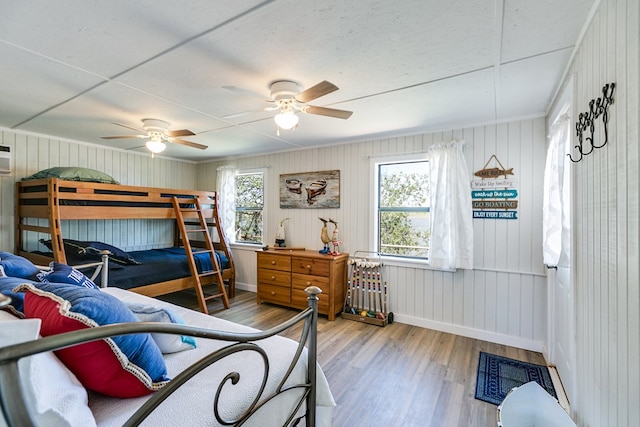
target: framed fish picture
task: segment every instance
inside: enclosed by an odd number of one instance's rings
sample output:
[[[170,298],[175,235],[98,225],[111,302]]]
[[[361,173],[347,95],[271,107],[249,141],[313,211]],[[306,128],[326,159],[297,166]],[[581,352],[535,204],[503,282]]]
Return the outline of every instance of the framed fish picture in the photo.
[[[280,175],[280,208],[340,208],[340,170],[330,170],[328,171],[306,172]]]

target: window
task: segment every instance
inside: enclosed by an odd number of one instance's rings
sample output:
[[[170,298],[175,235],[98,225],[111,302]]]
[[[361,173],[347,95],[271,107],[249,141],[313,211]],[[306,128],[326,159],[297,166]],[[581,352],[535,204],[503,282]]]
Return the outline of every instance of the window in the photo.
[[[426,259],[428,255],[430,238],[429,165],[426,160],[397,162],[377,163],[377,181],[378,185],[377,208],[378,251],[384,255]]]
[[[239,243],[262,244],[263,240],[263,219],[264,197],[264,174],[261,172],[252,172],[250,173],[238,173],[235,177],[235,213],[236,237],[235,241]]]

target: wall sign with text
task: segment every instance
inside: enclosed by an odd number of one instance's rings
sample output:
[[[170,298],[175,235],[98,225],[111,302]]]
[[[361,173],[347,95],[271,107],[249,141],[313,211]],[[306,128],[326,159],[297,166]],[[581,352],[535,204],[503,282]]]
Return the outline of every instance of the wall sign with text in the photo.
[[[516,188],[518,182],[514,177],[513,167],[508,169],[504,167],[495,155],[492,155],[483,168],[474,173],[475,178],[472,180],[471,185],[473,189],[471,193],[472,198],[473,218],[482,219],[517,219],[518,199],[517,201],[518,192]],[[492,159],[495,164],[490,166]]]

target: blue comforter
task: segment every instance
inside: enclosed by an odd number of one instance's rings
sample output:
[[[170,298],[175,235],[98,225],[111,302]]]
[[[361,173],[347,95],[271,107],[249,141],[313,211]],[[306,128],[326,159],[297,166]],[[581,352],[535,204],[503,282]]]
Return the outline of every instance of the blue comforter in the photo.
[[[140,251],[132,251],[128,253],[141,264],[137,265],[116,265],[109,269],[109,286],[127,289],[170,280],[191,276],[184,248],[171,248],[155,249]],[[212,271],[210,255],[207,253],[196,254],[194,258],[199,272]],[[229,264],[228,260],[224,253],[216,251],[216,257],[221,269],[228,268]],[[97,285],[101,285],[101,276],[93,280]]]

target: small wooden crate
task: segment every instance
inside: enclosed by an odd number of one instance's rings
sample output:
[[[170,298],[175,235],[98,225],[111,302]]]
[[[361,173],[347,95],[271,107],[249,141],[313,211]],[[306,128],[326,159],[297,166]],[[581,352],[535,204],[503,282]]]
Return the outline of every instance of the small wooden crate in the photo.
[[[384,327],[388,324],[388,316],[383,319],[370,317],[366,316],[362,316],[357,314],[347,313],[343,312],[340,316],[346,319],[363,322],[364,323],[371,324]]]

